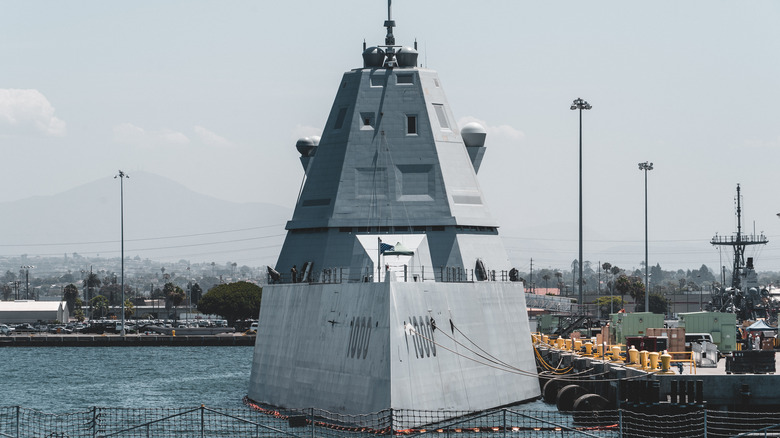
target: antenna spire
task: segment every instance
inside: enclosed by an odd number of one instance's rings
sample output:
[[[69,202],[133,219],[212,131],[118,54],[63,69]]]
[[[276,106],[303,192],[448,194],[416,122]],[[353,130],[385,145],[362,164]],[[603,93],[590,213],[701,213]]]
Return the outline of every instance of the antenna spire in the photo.
[[[385,41],[385,44],[389,46],[395,45],[395,39],[393,33],[393,27],[395,27],[395,23],[392,19],[392,5],[391,7],[392,0],[388,0],[388,18],[383,25],[387,28],[387,33]]]
[[[395,50],[393,46],[395,46],[395,38],[393,34],[393,27],[395,27],[395,22],[392,18],[392,0],[388,0],[388,18],[383,25],[387,28],[387,34],[385,39],[386,51],[386,60],[385,65],[390,68],[396,67],[397,63],[395,59]]]

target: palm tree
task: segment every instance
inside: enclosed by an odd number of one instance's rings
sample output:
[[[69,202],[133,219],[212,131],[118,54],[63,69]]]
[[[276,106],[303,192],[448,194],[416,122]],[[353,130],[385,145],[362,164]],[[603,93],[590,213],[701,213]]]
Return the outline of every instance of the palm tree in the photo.
[[[86,300],[92,300],[92,292],[94,288],[99,288],[101,285],[101,281],[97,273],[90,272],[87,276],[86,281],[87,293]]]
[[[545,282],[545,289],[549,288],[548,287],[548,280],[551,278],[549,274],[544,274],[542,277]]]
[[[554,274],[557,279],[557,282],[559,290],[559,295],[562,295],[562,291],[563,283],[562,278],[563,274],[561,272],[557,271]]]

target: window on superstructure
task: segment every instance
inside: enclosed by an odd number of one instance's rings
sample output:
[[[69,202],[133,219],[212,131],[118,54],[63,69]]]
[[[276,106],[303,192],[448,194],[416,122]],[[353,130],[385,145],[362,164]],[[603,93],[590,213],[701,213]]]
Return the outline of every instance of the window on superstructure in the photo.
[[[433,104],[441,129],[449,130],[450,128],[449,124],[443,104]]]
[[[400,75],[397,75],[397,84],[413,84],[414,82],[414,76],[410,74],[406,74],[402,75],[398,74]]]
[[[417,133],[417,119],[416,115],[407,115],[406,132],[409,135],[416,135]]]
[[[362,120],[361,129],[364,130],[370,130],[374,129],[375,121],[375,117],[374,113],[368,112],[361,112],[361,122]]]

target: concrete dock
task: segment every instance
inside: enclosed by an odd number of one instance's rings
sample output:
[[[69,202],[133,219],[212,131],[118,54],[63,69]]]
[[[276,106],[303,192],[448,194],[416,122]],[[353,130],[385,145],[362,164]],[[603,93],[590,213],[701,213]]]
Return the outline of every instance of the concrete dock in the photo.
[[[671,367],[671,374],[662,374],[658,371],[647,371],[607,358],[588,357],[566,350],[562,350],[543,344],[536,344],[537,350],[549,363],[557,364],[558,368],[572,368],[571,374],[582,373],[582,383],[596,393],[604,397],[615,407],[617,399],[624,403],[632,394],[625,394],[636,388],[619,383],[635,381],[659,381],[658,402],[673,402],[673,397],[677,396],[679,401],[679,387],[691,388],[697,381],[701,381],[701,397],[709,409],[738,410],[749,408],[755,410],[775,410],[780,408],[780,394],[777,390],[780,385],[780,375],[772,374],[727,374],[726,359],[721,358],[713,368],[694,368],[686,364],[681,375],[676,366]],[[546,375],[542,380],[552,378]]]
[[[155,334],[151,335],[139,334],[132,334],[124,336],[116,335],[46,334],[0,336],[0,347],[120,347],[151,346],[254,346],[257,335],[249,335],[241,334],[199,335],[180,335],[176,336]]]

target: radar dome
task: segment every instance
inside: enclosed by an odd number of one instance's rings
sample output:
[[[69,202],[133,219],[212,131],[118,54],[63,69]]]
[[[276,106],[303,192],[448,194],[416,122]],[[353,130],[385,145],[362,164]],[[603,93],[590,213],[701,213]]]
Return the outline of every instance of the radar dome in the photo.
[[[414,67],[417,65],[418,53],[416,50],[410,47],[403,47],[399,49],[396,55],[399,67]]]
[[[378,47],[369,47],[362,54],[364,62],[364,68],[378,67],[382,67],[384,63],[385,58],[385,54],[384,50]]]
[[[296,148],[300,154],[304,157],[313,156],[319,142],[319,137],[306,137],[298,140],[296,144]]]
[[[484,127],[478,123],[474,122],[471,122],[463,126],[461,130],[461,136],[464,142],[467,147],[483,147],[485,143],[486,131]]]

